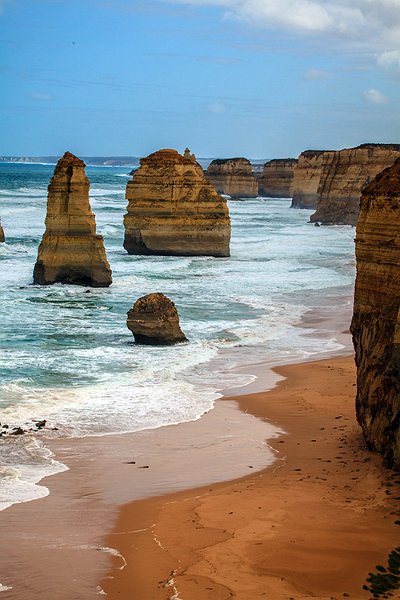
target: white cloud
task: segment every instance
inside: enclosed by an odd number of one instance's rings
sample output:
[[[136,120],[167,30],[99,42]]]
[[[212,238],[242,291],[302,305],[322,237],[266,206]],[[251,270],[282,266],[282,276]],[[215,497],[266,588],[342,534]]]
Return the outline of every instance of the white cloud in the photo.
[[[32,91],[29,95],[30,98],[34,100],[43,101],[48,101],[52,100],[52,95],[48,93],[42,92]]]
[[[164,2],[186,4],[197,6],[218,6],[222,8],[225,18],[240,20],[269,29],[279,28],[292,31],[298,34],[323,34],[340,36],[345,42],[361,44],[368,48],[373,50],[382,55],[386,53],[400,50],[400,0],[354,0],[350,3],[346,0],[160,0]]]
[[[384,52],[379,55],[377,60],[378,64],[384,67],[389,67],[393,65],[398,66],[400,66],[400,50],[391,50],[393,51],[388,51]]]
[[[207,105],[207,110],[212,113],[217,114],[222,114],[226,112],[226,108],[223,104],[215,102],[216,103],[211,103]]]
[[[329,78],[329,73],[325,71],[317,69],[309,69],[311,70],[307,70],[303,75],[303,78],[307,81],[320,81],[325,80]]]
[[[386,104],[388,103],[388,99],[383,93],[376,89],[372,88],[365,92],[364,95],[367,101],[373,104]]]

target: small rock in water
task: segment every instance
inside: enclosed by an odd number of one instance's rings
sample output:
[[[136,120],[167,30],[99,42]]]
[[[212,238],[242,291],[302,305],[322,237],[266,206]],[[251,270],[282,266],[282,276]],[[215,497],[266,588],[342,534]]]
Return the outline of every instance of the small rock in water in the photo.
[[[45,427],[46,423],[46,420],[43,420],[36,422],[36,425],[37,429],[41,429]]]
[[[16,427],[12,429],[11,435],[21,435],[25,433],[25,431],[20,427]]]

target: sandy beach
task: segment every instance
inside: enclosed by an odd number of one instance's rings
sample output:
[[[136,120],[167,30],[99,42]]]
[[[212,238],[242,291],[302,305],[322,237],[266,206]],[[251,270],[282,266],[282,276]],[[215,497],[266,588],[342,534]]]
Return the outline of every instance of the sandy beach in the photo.
[[[399,476],[384,468],[379,457],[368,452],[354,414],[355,370],[352,356],[277,368],[277,373],[285,377],[272,391],[237,396],[240,410],[279,425],[287,432],[271,443],[279,458],[272,467],[233,481],[130,503],[122,508],[112,534],[107,537],[106,544],[118,550],[124,558],[124,566],[117,557],[112,568],[100,585],[111,600],[133,598],[144,600],[166,599],[199,600],[267,598],[271,600],[317,598],[326,600],[343,598],[368,599],[372,594],[363,588],[369,572],[375,572],[376,565],[387,565],[388,553],[398,546]]]

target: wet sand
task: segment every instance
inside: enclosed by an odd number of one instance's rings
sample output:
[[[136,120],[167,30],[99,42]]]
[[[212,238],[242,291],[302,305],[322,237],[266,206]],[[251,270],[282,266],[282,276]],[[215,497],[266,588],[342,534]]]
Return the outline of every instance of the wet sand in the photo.
[[[112,534],[107,537],[105,544],[117,549],[125,559],[112,559],[113,567],[99,584],[111,600],[134,598],[138,600],[215,600],[233,598],[244,600],[263,598],[270,600],[337,599],[345,597],[367,600],[372,594],[362,589],[368,574],[377,565],[387,565],[388,553],[399,544],[399,526],[395,524],[400,508],[399,476],[384,468],[380,457],[367,451],[354,415],[355,371],[352,357],[341,357],[275,369],[284,378],[272,391],[237,396],[240,409],[259,418],[280,425],[286,433],[271,442],[279,458],[272,467],[233,481],[129,503],[122,508]],[[212,465],[212,460],[201,465],[206,472]],[[253,465],[248,461],[249,472]]]
[[[254,470],[261,470],[275,459],[275,454],[264,441],[276,435],[277,428],[239,410],[236,402],[218,402],[214,409],[196,421],[131,434],[55,440],[46,442],[60,461],[69,466],[69,470],[41,481],[49,488],[51,494],[42,499],[15,505],[0,513],[0,584],[13,589],[0,591],[0,600],[68,600],[75,599],[84,600],[98,598],[101,591],[98,587],[103,574],[110,568],[110,558],[114,553],[117,569],[124,565],[124,559],[103,539],[113,529],[120,507],[129,501],[238,477],[248,473],[250,463]],[[272,383],[268,372],[266,385]]]

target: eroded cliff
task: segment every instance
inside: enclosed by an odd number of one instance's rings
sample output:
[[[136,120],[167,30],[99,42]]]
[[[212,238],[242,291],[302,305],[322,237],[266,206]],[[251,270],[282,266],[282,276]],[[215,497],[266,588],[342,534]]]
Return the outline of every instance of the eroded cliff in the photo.
[[[400,145],[394,144],[364,144],[355,148],[345,149],[331,153],[324,161],[318,193],[317,211],[309,218],[313,222],[317,221],[323,224],[339,224],[356,225],[359,213],[360,198],[362,189],[379,173],[384,169],[392,165],[400,156]]]
[[[297,164],[297,159],[288,158],[290,159],[276,159],[268,161],[264,164],[262,176],[258,179],[259,189],[259,195],[261,196],[273,198],[288,198],[292,197],[292,186],[295,168]]]
[[[174,150],[166,149],[155,152],[140,161],[140,166],[127,185],[126,196],[128,203],[127,213],[124,218],[125,232],[124,248],[131,254],[184,255],[207,255],[221,257],[230,255],[230,221],[226,200],[220,196],[206,179],[202,169],[192,154],[186,149],[184,157]]]
[[[218,193],[229,195],[233,198],[246,198],[250,197],[255,198],[258,194],[258,182],[253,173],[251,164],[249,160],[242,157],[237,158],[217,159],[212,161],[206,171],[206,179],[212,183]]]
[[[382,172],[362,191],[356,234],[357,275],[355,287],[354,312],[351,326],[357,366],[357,394],[356,403],[357,417],[369,447],[383,454],[388,465],[400,470],[400,261],[400,159],[393,165]]]
[[[303,152],[299,155],[297,164],[294,173],[292,185],[292,208],[313,209],[317,208],[318,196],[318,192],[323,166],[326,160],[332,153],[331,151],[308,150]]]
[[[91,286],[96,287],[107,287],[112,283],[111,270],[106,257],[102,236],[96,234],[96,228],[95,217],[90,208],[89,195],[89,181],[85,173],[85,166],[84,162],[67,151],[58,162],[48,188],[47,213],[45,223],[46,229],[39,247],[37,261],[34,268],[34,283],[44,285],[52,284],[58,282]]]

